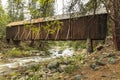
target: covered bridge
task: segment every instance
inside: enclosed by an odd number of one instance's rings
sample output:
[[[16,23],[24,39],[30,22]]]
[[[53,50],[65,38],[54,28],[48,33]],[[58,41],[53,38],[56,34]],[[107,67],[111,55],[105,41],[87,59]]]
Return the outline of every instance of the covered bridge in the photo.
[[[63,15],[50,17],[34,19],[30,20],[24,21],[13,22],[8,24],[6,30],[6,38],[9,42],[9,40],[17,41],[40,40],[86,40],[88,37],[93,40],[104,40],[106,38],[107,28],[107,13],[100,13],[93,15],[94,14],[89,14],[82,16],[78,13],[73,13],[71,14]]]

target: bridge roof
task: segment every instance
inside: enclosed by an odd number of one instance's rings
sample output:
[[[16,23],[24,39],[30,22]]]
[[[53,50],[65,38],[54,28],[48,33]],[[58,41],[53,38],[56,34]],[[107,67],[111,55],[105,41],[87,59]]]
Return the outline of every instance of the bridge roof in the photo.
[[[78,13],[73,13],[61,15],[52,16],[52,17],[39,18],[35,19],[27,20],[22,21],[12,22],[7,25],[7,27],[11,27],[16,26],[28,24],[33,24],[43,22],[57,20],[61,20],[65,19],[76,18],[88,16],[93,15],[93,13],[88,13],[84,15],[77,12]],[[97,11],[95,15],[106,14],[107,13],[106,10],[101,10]]]

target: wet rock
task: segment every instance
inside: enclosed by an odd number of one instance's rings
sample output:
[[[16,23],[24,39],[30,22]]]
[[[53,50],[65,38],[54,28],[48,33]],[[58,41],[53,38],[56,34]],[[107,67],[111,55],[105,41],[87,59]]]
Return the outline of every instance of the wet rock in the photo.
[[[63,50],[60,50],[58,53],[58,54],[62,54]]]
[[[59,62],[57,61],[53,61],[51,62],[46,66],[50,69],[57,69],[59,66]]]
[[[82,76],[78,74],[79,75],[75,75],[72,79],[73,80],[81,80],[82,78]]]

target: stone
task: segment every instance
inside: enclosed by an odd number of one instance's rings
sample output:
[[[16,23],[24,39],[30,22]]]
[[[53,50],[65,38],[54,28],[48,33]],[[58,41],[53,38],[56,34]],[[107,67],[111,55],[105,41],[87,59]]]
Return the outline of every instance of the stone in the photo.
[[[110,64],[114,64],[117,63],[118,59],[113,58],[109,58],[108,61]]]
[[[55,61],[50,62],[47,66],[49,69],[57,69],[59,66],[59,62],[55,60]]]
[[[107,64],[105,62],[101,61],[96,61],[96,65],[101,66],[105,66]]]
[[[103,50],[102,49],[104,48],[103,45],[99,45],[96,47],[97,51]]]
[[[67,65],[60,65],[59,69],[58,67],[58,72],[60,72],[60,73],[65,71],[65,70],[67,67]]]
[[[68,78],[70,77],[66,76],[65,75],[64,80],[68,80]]]
[[[62,77],[64,76],[60,76],[56,79],[58,80],[62,80]]]
[[[91,64],[88,66],[92,69],[95,69],[96,65],[95,64]]]
[[[115,54],[111,53],[110,53],[106,56],[109,57],[115,57]]]
[[[47,77],[52,77],[53,75],[54,74],[49,74],[51,73],[47,74]]]
[[[17,78],[17,76],[12,76],[11,78],[12,80],[16,80]]]
[[[82,76],[78,74],[79,75],[75,75],[72,79],[73,80],[81,80],[82,78]]]
[[[72,63],[72,61],[70,60],[64,59],[64,62],[63,60],[62,64],[67,65]]]
[[[58,53],[58,54],[62,54],[63,50],[60,50]]]
[[[101,67],[99,67],[95,64],[93,63],[88,66],[93,70],[97,70]]]

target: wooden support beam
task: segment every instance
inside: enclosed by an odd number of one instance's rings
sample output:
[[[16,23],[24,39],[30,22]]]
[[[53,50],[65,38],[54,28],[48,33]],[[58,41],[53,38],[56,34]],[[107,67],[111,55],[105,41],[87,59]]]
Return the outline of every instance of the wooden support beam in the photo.
[[[18,37],[17,41],[19,38],[19,36],[18,36],[20,32],[20,26],[18,26],[17,34],[15,35],[14,39],[15,41],[17,37]]]
[[[59,31],[61,29],[58,29],[55,37],[55,41],[58,37]]]
[[[26,41],[28,39],[31,32],[31,30],[30,30],[26,38]]]
[[[49,30],[48,33],[46,35],[45,39],[46,41],[49,35]]]
[[[66,41],[69,37],[71,24],[71,20],[69,20],[69,27],[67,32]]]
[[[87,41],[86,45],[87,51],[88,53],[92,53],[93,51],[93,44],[92,39],[88,38],[87,37]]]

